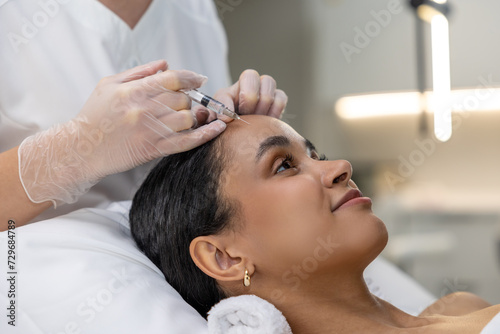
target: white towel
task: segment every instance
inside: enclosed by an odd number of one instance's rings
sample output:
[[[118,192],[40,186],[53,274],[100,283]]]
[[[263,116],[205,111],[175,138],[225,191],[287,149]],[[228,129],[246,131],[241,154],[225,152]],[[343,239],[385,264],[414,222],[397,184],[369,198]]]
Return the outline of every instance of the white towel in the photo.
[[[270,303],[254,295],[241,295],[243,296],[232,297],[222,300],[211,309],[208,314],[208,324],[209,334],[292,334],[290,327],[282,313]]]

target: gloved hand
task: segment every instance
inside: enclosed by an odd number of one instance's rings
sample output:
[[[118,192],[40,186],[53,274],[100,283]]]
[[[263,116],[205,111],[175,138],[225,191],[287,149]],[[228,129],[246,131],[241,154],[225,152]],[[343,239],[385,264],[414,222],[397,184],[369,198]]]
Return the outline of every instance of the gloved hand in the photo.
[[[189,71],[179,71],[167,70],[166,61],[157,61],[102,79],[98,84],[80,112],[74,119],[66,123],[57,125],[25,139],[19,147],[19,174],[24,188],[30,200],[36,203],[52,201],[54,205],[61,203],[73,203],[92,186],[105,176],[128,170],[162,156],[188,150],[207,142],[222,132],[226,127],[225,123],[219,120],[197,127],[197,118],[190,109],[191,101],[186,95],[177,90],[198,88],[206,81],[205,77]]]
[[[260,76],[258,72],[254,70],[245,70],[240,76],[238,81],[230,87],[218,90],[214,96],[215,99],[225,104],[226,107],[242,115],[247,114],[255,114],[268,115],[276,118],[280,118],[285,109],[288,99],[286,95],[282,90],[276,89],[276,81],[271,77],[267,75]]]

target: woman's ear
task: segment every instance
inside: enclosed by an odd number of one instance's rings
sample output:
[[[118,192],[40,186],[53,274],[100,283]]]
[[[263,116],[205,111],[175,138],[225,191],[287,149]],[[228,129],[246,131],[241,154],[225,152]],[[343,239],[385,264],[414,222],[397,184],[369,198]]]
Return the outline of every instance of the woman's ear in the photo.
[[[197,267],[201,269],[207,275],[217,280],[224,281],[232,281],[243,280],[245,270],[253,272],[253,266],[250,266],[247,259],[230,253],[226,248],[222,239],[217,236],[200,236],[191,241],[190,248],[190,255]]]

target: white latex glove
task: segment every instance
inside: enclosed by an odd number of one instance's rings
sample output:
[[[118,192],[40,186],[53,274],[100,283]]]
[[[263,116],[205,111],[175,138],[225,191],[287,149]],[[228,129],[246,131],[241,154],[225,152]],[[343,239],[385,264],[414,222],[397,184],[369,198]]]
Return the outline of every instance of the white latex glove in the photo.
[[[254,70],[245,70],[240,76],[238,81],[230,87],[218,90],[214,96],[215,99],[225,104],[229,109],[233,110],[242,115],[247,114],[258,114],[271,116],[276,118],[280,118],[285,109],[288,99],[287,95],[281,90],[276,88],[276,82],[271,76],[265,75],[260,76],[258,72]]]
[[[218,120],[196,128],[197,118],[190,109],[191,103],[189,97],[177,90],[199,88],[207,78],[193,72],[167,70],[167,63],[162,60],[143,65],[103,79],[98,84],[79,114],[72,120],[66,123],[57,125],[25,139],[19,147],[19,170],[21,182],[30,200],[36,203],[52,201],[54,205],[61,203],[73,203],[92,186],[105,176],[128,170],[162,156],[189,150],[210,140],[222,132],[226,126],[224,122]]]

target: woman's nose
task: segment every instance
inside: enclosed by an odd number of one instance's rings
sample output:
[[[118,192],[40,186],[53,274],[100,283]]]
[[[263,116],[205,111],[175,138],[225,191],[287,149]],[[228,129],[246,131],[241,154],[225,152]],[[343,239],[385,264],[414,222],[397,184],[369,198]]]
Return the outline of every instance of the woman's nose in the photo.
[[[337,160],[331,161],[323,162],[323,169],[321,179],[322,184],[326,187],[331,187],[337,184],[342,184],[346,185],[352,177],[352,165],[348,161],[344,160]]]

